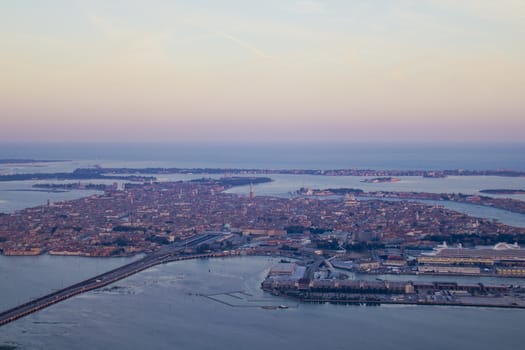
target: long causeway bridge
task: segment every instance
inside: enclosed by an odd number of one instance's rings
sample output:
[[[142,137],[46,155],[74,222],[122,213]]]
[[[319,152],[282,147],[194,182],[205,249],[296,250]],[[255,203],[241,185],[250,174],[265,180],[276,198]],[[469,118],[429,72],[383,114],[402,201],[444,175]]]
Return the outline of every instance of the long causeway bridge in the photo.
[[[218,234],[203,234],[178,243],[172,246],[164,248],[141,259],[67,287],[35,299],[0,313],[0,326],[4,325],[23,317],[70,298],[76,295],[80,294],[103,287],[159,264],[175,261],[211,257],[217,256],[216,253],[203,254],[181,255],[181,252],[188,247],[194,247],[217,238]]]

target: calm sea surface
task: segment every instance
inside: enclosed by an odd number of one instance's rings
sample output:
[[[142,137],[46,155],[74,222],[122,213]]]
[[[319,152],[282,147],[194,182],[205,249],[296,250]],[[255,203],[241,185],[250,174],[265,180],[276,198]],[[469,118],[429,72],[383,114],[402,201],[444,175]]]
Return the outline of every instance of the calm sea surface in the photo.
[[[158,266],[116,283],[113,288],[81,295],[0,328],[0,345],[14,345],[21,349],[174,349],[266,349],[270,348],[337,349],[401,349],[439,349],[450,348],[473,349],[519,349],[525,341],[524,324],[525,312],[521,310],[439,307],[366,307],[299,304],[262,293],[259,286],[267,271],[277,260],[257,257],[179,262]],[[330,169],[334,168],[411,169],[505,169],[525,170],[525,145],[452,145],[444,146],[334,145],[330,146],[190,145],[10,145],[0,146],[0,158],[70,159],[69,162],[38,165],[0,165],[0,174],[69,171],[79,167],[96,165],[122,167],[214,167]],[[35,257],[0,257],[0,309],[4,309],[125,263],[137,258],[111,259],[44,256]],[[358,177],[332,177],[272,175],[274,182],[255,186],[256,195],[285,196],[303,186],[314,188],[347,187],[375,190],[478,193],[485,188],[525,188],[525,178],[479,177],[449,177],[445,179],[402,178],[400,182],[389,184],[366,184]],[[67,200],[96,193],[81,191],[54,193],[23,191],[31,189],[33,181],[0,183],[0,212],[9,212],[51,201]],[[483,207],[438,202],[439,204],[475,216],[493,218],[509,224],[525,227],[525,216]],[[162,175],[162,181],[197,178],[203,175]],[[287,310],[266,310],[261,306],[289,305]],[[238,187],[229,191],[236,193],[248,193],[248,187]],[[525,284],[525,280],[503,280],[503,282]],[[509,196],[523,201],[525,196]],[[489,279],[483,283],[502,281]]]
[[[141,256],[122,258],[109,258],[105,259],[81,257],[53,256],[48,255],[11,257],[0,255],[0,279],[1,283],[0,294],[0,311],[13,307],[29,300],[46,294],[55,289],[63,288],[117,267],[124,265],[140,258]]]
[[[297,304],[289,300],[267,295],[258,288],[268,269],[278,260],[258,257],[244,257],[171,263],[147,270],[115,284],[118,288],[91,292],[68,300],[7,325],[0,330],[0,344],[12,344],[22,349],[266,349],[473,349],[520,349],[525,339],[523,328],[525,314],[523,310],[442,307],[398,306],[371,307]],[[289,306],[286,310],[268,310],[261,307],[282,304]],[[203,296],[212,294],[213,299]]]
[[[154,162],[162,162],[180,167],[230,167],[327,169],[336,168],[408,169],[503,169],[525,170],[525,144],[374,144],[315,144],[314,140],[311,144],[119,144],[10,144],[0,143],[0,158],[66,159],[80,161],[92,161],[107,165],[124,166],[129,163],[141,162],[145,166]]]

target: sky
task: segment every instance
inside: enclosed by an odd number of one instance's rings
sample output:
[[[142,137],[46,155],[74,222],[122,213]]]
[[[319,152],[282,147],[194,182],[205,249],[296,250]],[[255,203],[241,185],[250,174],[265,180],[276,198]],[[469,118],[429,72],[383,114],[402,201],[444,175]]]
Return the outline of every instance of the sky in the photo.
[[[109,142],[311,142],[525,142],[525,0],[519,0],[194,0],[190,1],[146,0],[0,0],[0,140],[4,142]]]

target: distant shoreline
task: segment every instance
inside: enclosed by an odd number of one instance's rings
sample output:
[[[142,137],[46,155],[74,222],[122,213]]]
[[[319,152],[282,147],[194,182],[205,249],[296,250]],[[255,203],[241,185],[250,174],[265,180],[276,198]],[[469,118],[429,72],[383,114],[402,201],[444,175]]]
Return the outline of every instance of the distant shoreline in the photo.
[[[484,189],[479,191],[480,193],[493,194],[511,195],[515,194],[518,195],[525,194],[525,190],[523,189]]]
[[[363,191],[362,189],[350,188],[338,188],[316,189],[309,190],[303,188],[295,193],[301,195],[325,196],[328,195],[352,195],[356,197],[367,198],[395,199],[404,200],[419,200],[448,201],[472,205],[477,205],[501,209],[520,214],[525,214],[525,202],[517,199],[507,198],[496,198],[485,196],[470,195],[459,193],[442,193],[420,192],[376,191]]]
[[[176,174],[193,175],[197,174],[208,175],[212,174],[245,175],[303,175],[326,176],[346,176],[377,177],[373,179],[365,179],[364,182],[397,182],[400,176],[429,178],[438,179],[450,176],[489,176],[512,177],[525,177],[525,171],[507,170],[465,170],[461,169],[449,170],[405,170],[343,169],[322,170],[308,169],[275,169],[253,168],[162,168],[158,167],[152,168],[112,168],[94,167],[92,168],[78,168],[71,172],[45,173],[33,173],[0,175],[0,181],[51,180],[74,180],[107,179],[133,181],[143,181],[158,180],[154,175],[163,175]]]
[[[366,183],[393,183],[401,181],[399,178],[391,177],[376,177],[378,178],[373,178],[369,179],[369,178],[362,180],[361,181],[361,182]]]
[[[72,160],[64,160],[44,159],[0,159],[0,164],[4,165],[7,164],[23,164],[44,163],[49,163],[68,162]]]

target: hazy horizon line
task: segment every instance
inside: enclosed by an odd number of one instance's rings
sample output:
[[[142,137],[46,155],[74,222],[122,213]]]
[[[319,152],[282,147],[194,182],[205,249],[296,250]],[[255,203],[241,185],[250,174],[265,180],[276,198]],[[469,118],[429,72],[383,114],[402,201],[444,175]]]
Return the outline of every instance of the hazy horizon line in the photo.
[[[369,146],[380,145],[410,146],[414,145],[423,146],[421,145],[436,146],[499,146],[525,146],[525,142],[492,140],[484,142],[478,141],[430,141],[426,142],[422,141],[349,141],[347,142],[341,141],[271,141],[267,142],[259,140],[249,141],[219,141],[215,140],[211,141],[202,140],[182,141],[147,141],[143,140],[137,141],[121,141],[117,140],[115,141],[0,141],[0,145],[80,145],[116,145],[160,145],[226,145],[224,146],[233,145],[282,146],[302,146],[306,145],[317,146],[324,146],[365,145]]]

